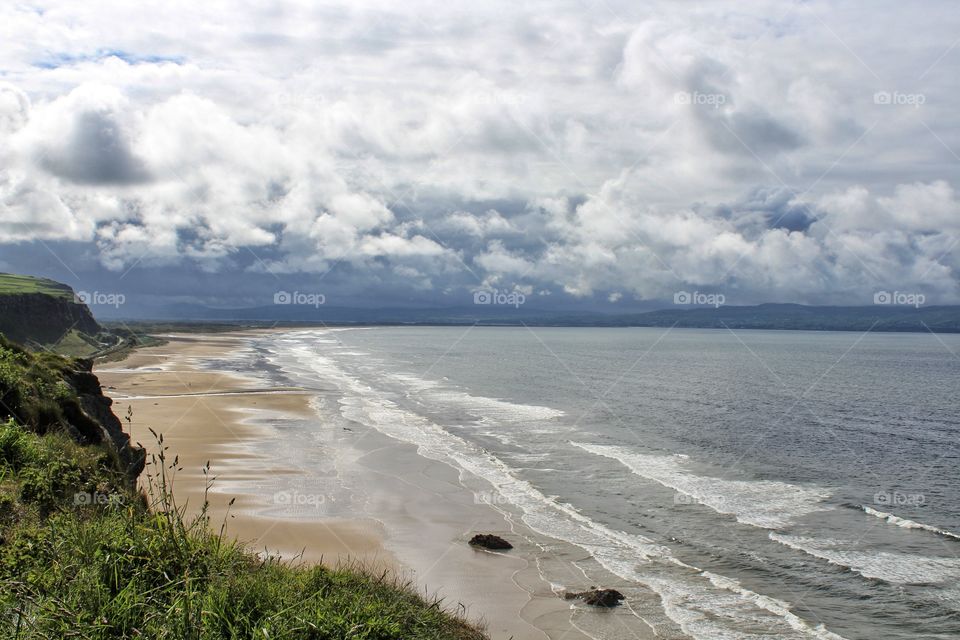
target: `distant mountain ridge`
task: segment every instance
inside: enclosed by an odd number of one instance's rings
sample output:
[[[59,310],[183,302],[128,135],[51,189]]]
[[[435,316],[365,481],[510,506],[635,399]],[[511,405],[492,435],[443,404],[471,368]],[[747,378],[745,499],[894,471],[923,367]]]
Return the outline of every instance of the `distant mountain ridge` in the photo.
[[[887,305],[855,306],[813,306],[785,303],[767,303],[753,306],[722,306],[714,308],[665,309],[631,316],[628,321],[639,326],[672,326],[688,328],[719,328],[742,329],[859,331],[960,332],[960,306],[922,306],[918,307]]]
[[[378,309],[325,306],[276,305],[244,308],[213,308],[200,305],[175,305],[149,316],[141,315],[139,320],[152,320],[265,324],[280,323],[346,325],[467,325],[639,327],[662,327],[738,329],[860,331],[960,332],[960,306],[924,306],[916,307],[889,305],[849,306],[811,306],[787,303],[767,303],[751,306],[691,307],[687,306],[644,312],[617,314],[594,312],[546,310],[523,306],[478,305],[449,308],[382,308]]]
[[[652,311],[623,313],[609,313],[593,311],[544,309],[525,304],[480,304],[451,307],[356,308],[317,304],[292,304],[288,302],[256,307],[217,308],[196,304],[177,304],[153,309],[124,307],[124,320],[172,323],[347,325],[462,325],[640,327],[838,331],[923,332],[960,333],[960,306],[908,306],[885,304],[862,306],[812,306],[789,303],[766,303],[757,305],[708,307],[681,305]],[[113,332],[102,327],[68,285],[44,278],[0,273],[0,332],[16,342],[54,348],[69,355],[91,355],[136,339],[122,322],[110,322]]]

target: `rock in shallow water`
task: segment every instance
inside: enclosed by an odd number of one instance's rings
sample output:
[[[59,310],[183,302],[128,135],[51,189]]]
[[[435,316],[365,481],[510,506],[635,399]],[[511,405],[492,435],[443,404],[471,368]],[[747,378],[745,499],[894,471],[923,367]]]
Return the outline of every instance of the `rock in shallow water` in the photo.
[[[564,595],[565,599],[571,599],[578,598],[582,600],[587,604],[600,607],[610,607],[617,606],[625,597],[620,592],[613,589],[593,589],[583,592],[568,592]]]

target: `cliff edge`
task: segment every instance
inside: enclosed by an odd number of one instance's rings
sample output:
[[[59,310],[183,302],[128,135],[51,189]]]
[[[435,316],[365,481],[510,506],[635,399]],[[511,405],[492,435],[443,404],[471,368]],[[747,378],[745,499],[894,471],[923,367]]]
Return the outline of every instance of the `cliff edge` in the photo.
[[[70,345],[69,351],[76,355],[86,355],[102,348],[101,339],[105,331],[97,322],[86,305],[76,300],[72,287],[48,279],[12,274],[0,273],[0,331],[11,340],[28,346],[55,347],[60,344]]]

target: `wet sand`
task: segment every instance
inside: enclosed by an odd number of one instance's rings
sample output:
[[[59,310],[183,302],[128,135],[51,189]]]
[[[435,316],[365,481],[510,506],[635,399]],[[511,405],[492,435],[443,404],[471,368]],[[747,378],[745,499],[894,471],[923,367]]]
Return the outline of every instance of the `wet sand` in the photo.
[[[312,523],[255,516],[258,505],[253,496],[205,491],[209,479],[216,478],[216,484],[296,474],[299,470],[257,454],[257,442],[274,434],[250,424],[249,417],[266,411],[305,416],[311,416],[307,393],[298,389],[265,387],[260,381],[232,371],[204,370],[197,365],[202,359],[220,355],[242,345],[241,335],[216,334],[208,336],[176,336],[166,345],[139,350],[120,362],[107,363],[95,369],[106,394],[114,399],[113,411],[122,418],[133,440],[145,446],[149,456],[159,454],[160,446],[150,429],[162,435],[169,463],[176,455],[179,466],[173,481],[175,499],[196,515],[207,497],[212,528],[218,529],[226,521],[226,532],[257,550],[312,562],[322,559],[329,563],[360,561],[372,565],[398,566],[383,546],[383,530],[376,521],[349,521],[326,519]],[[156,476],[157,466],[149,463],[140,483],[146,489],[148,476]],[[211,465],[209,475],[202,472],[208,461]],[[126,420],[128,408],[132,409],[131,421]]]
[[[115,400],[114,412],[123,419],[130,407],[133,413],[126,429],[154,456],[160,449],[149,428],[162,434],[169,462],[176,454],[180,468],[174,480],[174,497],[194,515],[203,505],[208,478],[202,471],[209,460],[215,489],[207,494],[212,529],[218,530],[225,521],[227,534],[238,538],[254,550],[273,553],[298,561],[330,564],[358,562],[414,580],[421,590],[443,597],[445,606],[484,623],[491,638],[529,638],[575,640],[589,637],[578,630],[570,604],[557,596],[526,557],[536,556],[536,548],[522,554],[493,553],[472,549],[466,542],[475,531],[512,535],[511,526],[496,509],[477,505],[474,496],[458,482],[458,472],[446,465],[420,457],[413,448],[376,432],[337,428],[337,439],[352,438],[357,447],[346,443],[336,463],[349,466],[365,498],[362,511],[333,517],[318,511],[314,517],[280,517],[276,500],[265,500],[262,491],[243,492],[242,487],[291,486],[311,475],[285,458],[269,452],[279,432],[270,426],[273,417],[320,422],[311,404],[322,392],[315,389],[276,386],[256,373],[223,366],[211,369],[210,360],[229,361],[229,355],[246,347],[247,339],[263,331],[213,334],[182,334],[166,336],[167,345],[141,349],[119,362],[104,363],[95,369],[107,394]]]

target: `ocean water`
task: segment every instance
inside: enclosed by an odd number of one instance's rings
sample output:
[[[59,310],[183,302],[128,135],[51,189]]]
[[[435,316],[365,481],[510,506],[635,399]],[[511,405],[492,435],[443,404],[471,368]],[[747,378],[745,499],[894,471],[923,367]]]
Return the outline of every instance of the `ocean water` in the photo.
[[[339,430],[365,430],[412,445],[420,456],[458,469],[462,483],[527,537],[543,578],[558,588],[613,583],[628,596],[628,611],[644,617],[665,638],[731,639],[790,638],[960,638],[960,336],[940,335],[647,329],[404,327],[394,328],[292,330],[251,339],[256,367],[283,382],[317,390],[318,425],[336,423]],[[312,460],[310,447],[294,447],[283,455],[336,477],[329,460]]]

